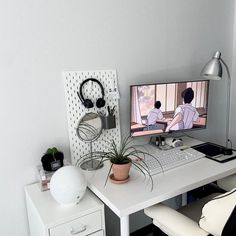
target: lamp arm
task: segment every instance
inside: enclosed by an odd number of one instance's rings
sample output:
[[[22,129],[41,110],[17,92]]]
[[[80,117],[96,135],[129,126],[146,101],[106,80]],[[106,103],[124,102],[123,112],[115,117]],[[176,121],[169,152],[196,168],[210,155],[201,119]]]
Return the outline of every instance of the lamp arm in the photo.
[[[230,96],[231,90],[231,79],[229,69],[227,65],[221,57],[220,60],[224,65],[226,69],[228,79],[227,77],[227,103],[226,110],[227,108],[226,113],[226,148],[229,148],[228,145],[230,141],[229,137],[229,133],[230,117],[230,104],[231,94]]]

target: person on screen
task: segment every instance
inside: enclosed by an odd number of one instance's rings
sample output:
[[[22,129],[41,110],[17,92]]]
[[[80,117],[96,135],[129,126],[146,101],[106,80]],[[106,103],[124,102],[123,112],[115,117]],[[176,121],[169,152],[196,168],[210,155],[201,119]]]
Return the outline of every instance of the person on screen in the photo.
[[[193,122],[198,121],[199,117],[199,113],[197,112],[196,108],[191,105],[191,103],[194,97],[194,90],[193,92],[192,88],[186,88],[181,94],[182,99],[183,97],[183,105],[180,105],[176,108],[175,113],[173,119],[168,125],[166,129],[166,133],[167,132],[174,130],[191,129],[193,126]]]
[[[162,120],[164,119],[161,109],[160,111],[161,103],[160,101],[156,101],[154,105],[154,107],[149,113],[147,117],[147,122],[148,128],[149,130],[154,129],[159,129],[163,128],[163,125],[160,125],[155,122],[158,120]]]

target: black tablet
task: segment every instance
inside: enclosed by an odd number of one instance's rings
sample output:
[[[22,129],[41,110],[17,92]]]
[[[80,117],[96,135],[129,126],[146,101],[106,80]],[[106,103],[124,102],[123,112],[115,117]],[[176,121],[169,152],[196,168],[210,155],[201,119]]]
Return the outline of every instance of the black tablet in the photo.
[[[219,162],[223,163],[234,159],[236,158],[236,153],[234,150],[232,155],[224,155],[224,148],[223,146],[208,142],[198,145],[192,146],[192,148],[206,155],[206,157],[216,161]]]

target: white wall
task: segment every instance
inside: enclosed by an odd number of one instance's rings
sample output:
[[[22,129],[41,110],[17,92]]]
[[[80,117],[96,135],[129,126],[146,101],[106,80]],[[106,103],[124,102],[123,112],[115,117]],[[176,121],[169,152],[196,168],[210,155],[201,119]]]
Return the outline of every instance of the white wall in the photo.
[[[22,0],[0,1],[0,106],[1,110],[0,121],[1,162],[0,169],[1,177],[0,184],[1,188],[0,213],[0,234],[26,236],[28,232],[23,191],[23,185],[35,181],[35,165],[40,163],[40,157],[49,146],[58,146],[69,159],[69,147],[63,85],[60,72],[67,70],[117,69],[121,96],[120,102],[122,130],[127,130],[129,121],[129,84],[170,80],[195,79],[200,78],[199,73],[203,65],[209,58],[215,50],[221,50],[226,61],[231,64],[232,57],[234,1],[208,0],[180,0],[176,1],[164,0],[73,0],[69,1],[63,0],[40,1]],[[224,106],[225,102],[224,81],[211,85],[210,116],[208,129],[197,134],[207,138],[211,132],[217,141],[221,141],[221,133],[225,132],[222,123],[225,115],[220,113],[218,108]],[[232,141],[236,142],[236,137],[234,133]],[[235,107],[235,100],[231,106]]]

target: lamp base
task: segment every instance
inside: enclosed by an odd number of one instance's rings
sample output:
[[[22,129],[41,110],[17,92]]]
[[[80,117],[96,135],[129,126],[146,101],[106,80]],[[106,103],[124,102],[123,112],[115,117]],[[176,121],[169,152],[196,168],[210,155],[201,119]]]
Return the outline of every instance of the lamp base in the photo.
[[[103,163],[100,162],[102,161],[94,160],[89,160],[84,162],[80,165],[80,169],[81,168],[84,170],[90,171],[100,169],[102,166],[103,168]]]
[[[232,149],[230,148],[224,147],[222,151],[224,155],[232,155],[233,153]]]

